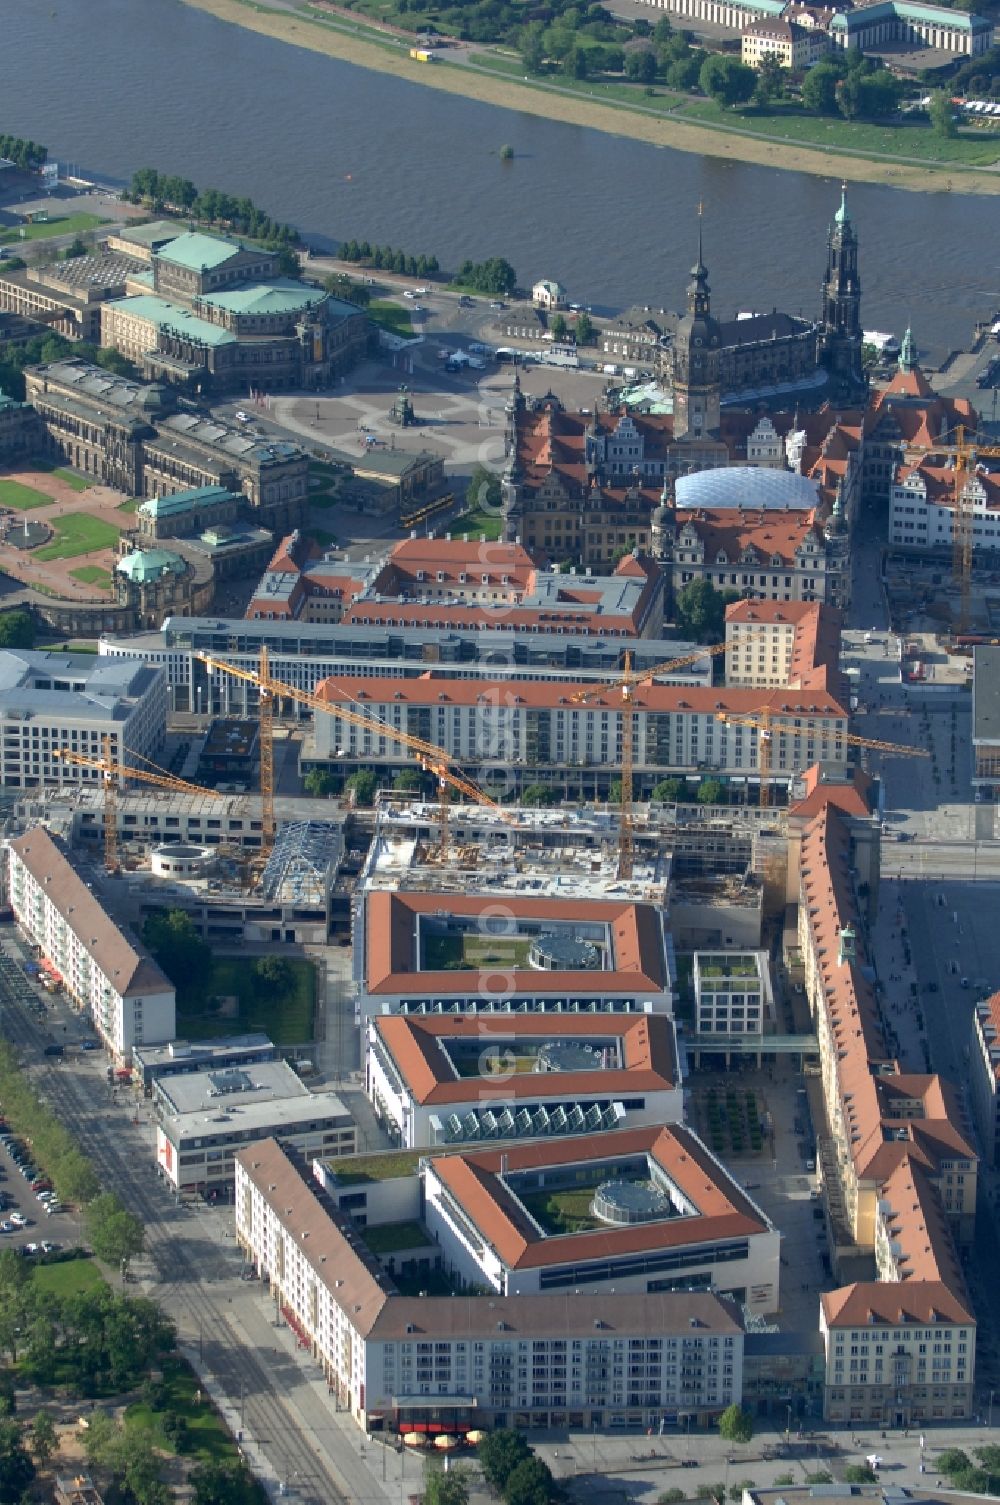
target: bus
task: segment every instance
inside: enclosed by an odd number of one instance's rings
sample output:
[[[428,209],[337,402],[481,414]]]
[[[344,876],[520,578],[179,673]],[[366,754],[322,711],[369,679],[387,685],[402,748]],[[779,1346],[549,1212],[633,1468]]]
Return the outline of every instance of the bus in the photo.
[[[405,528],[419,527],[433,517],[451,508],[454,503],[454,493],[447,493],[428,501],[409,504],[409,510],[400,510],[400,525]]]

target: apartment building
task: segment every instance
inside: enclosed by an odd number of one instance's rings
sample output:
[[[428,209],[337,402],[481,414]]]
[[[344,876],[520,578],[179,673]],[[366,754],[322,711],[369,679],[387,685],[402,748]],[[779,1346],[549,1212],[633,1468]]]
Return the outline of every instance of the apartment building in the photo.
[[[801,687],[808,683],[822,683],[820,676],[825,671],[827,684],[843,692],[839,675],[841,619],[836,609],[814,602],[771,602],[760,600],[743,600],[727,606],[725,618],[725,680],[727,687],[770,688],[785,686]]]
[[[849,822],[834,799],[825,800],[803,832],[799,849],[799,950],[819,1048],[820,1072],[831,1136],[818,1147],[837,1260],[868,1250],[875,1255],[877,1279],[823,1294],[820,1323],[825,1349],[825,1414],[831,1421],[906,1426],[935,1418],[969,1417],[972,1408],[975,1320],[955,1250],[974,1235],[978,1159],[968,1139],[958,1095],[937,1076],[904,1072],[891,1054],[865,943],[867,916],[859,901]]]
[[[269,1138],[301,1151],[307,1157],[333,1158],[355,1153],[357,1128],[345,1103],[332,1092],[311,1092],[285,1060],[257,1060],[238,1065],[220,1063],[217,1067],[159,1078],[153,1083],[153,1103],[156,1120],[156,1168],[176,1192],[186,1196],[228,1192],[233,1183],[236,1156],[248,1145]]]
[[[66,751],[99,760],[105,749],[114,761],[135,766],[158,759],[166,736],[167,690],[163,672],[142,664],[93,659],[81,655],[21,650],[0,650],[0,726],[2,730],[2,759],[0,785],[33,789],[48,784],[96,784],[103,778],[100,770],[66,761],[56,755]]]
[[[500,685],[489,679],[454,680],[430,673],[419,679],[343,679],[321,683],[317,692],[331,712],[316,719],[313,743],[304,749],[303,762],[327,764],[347,772],[360,764],[381,771],[399,770],[410,765],[410,753],[394,739],[392,729],[434,744],[484,785],[495,779],[514,792],[521,783],[544,781],[574,797],[605,794],[621,770],[623,705],[619,693],[587,683],[515,682]],[[826,689],[717,690],[642,683],[631,692],[635,796],[646,797],[666,774],[708,772],[753,779],[759,770],[759,730],[743,720],[772,715],[771,771],[778,782],[818,761],[844,766],[847,760],[847,713],[842,702]],[[354,720],[358,715],[370,718],[370,725]],[[337,713],[342,705],[351,720]]]
[[[568,1302],[565,1295],[403,1297],[351,1224],[295,1157],[271,1139],[239,1152],[236,1158],[236,1235],[241,1247],[271,1291],[275,1305],[323,1371],[336,1404],[368,1432],[462,1435],[473,1429],[515,1427],[622,1428],[708,1422],[742,1394],[743,1330],[736,1306],[709,1291],[587,1292]]]
[[[784,17],[756,20],[741,31],[741,60],[745,64],[758,69],[765,58],[776,58],[782,67],[795,71],[803,69],[817,61],[829,50],[830,42],[827,33],[819,28],[807,28]]]
[[[7,881],[10,901],[17,923],[30,942],[38,946],[77,1007],[89,1015],[106,1046],[120,1062],[129,1062],[134,1045],[164,1043],[175,1037],[175,990],[167,977],[137,941],[123,932],[105,911],[60,844],[40,825],[7,843]]]
[[[916,463],[904,462],[898,466],[890,493],[889,543],[917,551],[952,551],[955,532],[955,519],[959,496],[965,514],[970,520],[973,552],[982,556],[1000,554],[1000,462],[994,459],[978,462],[970,473],[956,471],[953,457],[924,455]]]
[[[982,1158],[989,1167],[993,1168],[1000,1164],[1000,993],[994,993],[988,999],[976,1003],[972,1018],[969,1077],[972,1103]]]
[[[675,596],[694,580],[704,580],[722,590],[737,590],[744,595],[780,602],[812,601],[837,603],[843,563],[830,545],[814,508],[782,511],[700,507],[677,512],[672,558],[672,584]]]
[[[690,1129],[676,1125],[619,1131],[584,1140],[552,1139],[519,1146],[475,1147],[431,1158],[422,1168],[426,1224],[450,1269],[464,1280],[504,1296],[553,1293],[587,1294],[602,1287],[616,1291],[709,1290],[732,1298],[757,1314],[779,1309],[779,1234],[767,1217]],[[569,1230],[559,1218],[562,1196],[572,1194],[576,1216]],[[580,1210],[580,1192],[592,1194],[586,1216]]]
[[[683,1114],[683,1094],[673,1021],[667,1015],[528,1015],[493,1013],[486,1015],[375,1015],[367,1025],[366,1091],[378,1116],[398,1143],[409,1148],[499,1137],[588,1134],[629,1125],[679,1123]],[[563,949],[563,941],[544,935],[535,944],[540,948]],[[590,943],[573,944],[574,952],[584,950]]]

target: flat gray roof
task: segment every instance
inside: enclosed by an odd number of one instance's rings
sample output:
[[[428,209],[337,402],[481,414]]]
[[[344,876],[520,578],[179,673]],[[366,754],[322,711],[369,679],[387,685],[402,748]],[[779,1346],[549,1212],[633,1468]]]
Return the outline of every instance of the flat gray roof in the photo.
[[[973,701],[973,741],[1000,742],[1000,646],[981,645],[974,648]]]

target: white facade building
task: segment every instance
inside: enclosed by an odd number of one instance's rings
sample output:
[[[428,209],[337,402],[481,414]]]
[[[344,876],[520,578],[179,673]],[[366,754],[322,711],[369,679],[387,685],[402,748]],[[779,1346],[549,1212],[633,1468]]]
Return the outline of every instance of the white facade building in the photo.
[[[248,1143],[273,1137],[309,1156],[333,1157],[353,1154],[356,1148],[356,1126],[342,1099],[329,1092],[311,1093],[286,1062],[271,1060],[171,1076],[155,1083],[157,1167],[175,1190],[188,1194],[228,1189],[233,1183],[235,1157]]]
[[[376,1112],[402,1146],[414,1149],[479,1138],[598,1133],[611,1128],[680,1122],[683,1114],[683,1095],[672,1020],[664,1015],[538,1015],[492,1014],[471,1019],[462,1015],[405,1016],[397,1014],[370,1018],[367,1031],[366,1090]]]
[[[613,1289],[617,1291],[710,1290],[732,1297],[757,1313],[775,1312],[779,1304],[779,1233],[693,1132],[677,1125],[606,1133],[586,1140],[557,1139],[506,1148],[471,1147],[431,1159],[422,1167],[426,1223],[450,1268],[464,1280],[506,1296]],[[568,1233],[559,1218],[558,1193],[593,1188],[590,1224]]]
[[[952,466],[934,462],[934,457],[916,466],[900,465],[890,492],[889,544],[920,551],[951,550],[954,541],[956,473]],[[971,524],[971,536],[973,553],[1000,553],[1000,474],[981,465],[965,481],[962,489]]]
[[[73,1002],[89,1014],[104,1043],[120,1061],[129,1061],[134,1045],[165,1043],[176,1035],[175,988],[150,956],[112,921],[63,851],[44,828],[37,827],[7,843],[8,885],[13,914],[24,933],[56,970]]]
[[[359,764],[379,770],[408,767],[411,755],[378,722],[434,743],[464,767],[476,766],[479,781],[514,772],[527,781],[544,778],[587,790],[619,776],[622,760],[622,703],[619,693],[585,684],[524,682],[502,686],[486,679],[454,681],[430,676],[417,680],[329,680],[318,689],[333,713],[315,718],[315,758],[348,771]],[[773,715],[771,767],[774,775],[793,772],[818,762],[847,763],[847,710],[824,689],[765,691],[704,689],[642,683],[634,688],[629,706],[634,718],[634,775],[639,796],[666,773],[711,770],[734,775],[754,775],[758,768],[758,729],[739,724],[739,718],[756,716],[770,709]],[[372,711],[371,728],[341,719],[335,712],[339,703],[352,713]]]
[[[113,761],[142,766],[143,760],[157,761],[166,734],[167,690],[164,675],[151,667],[72,654],[7,650],[0,652],[0,726],[2,730],[1,785],[31,788],[47,784],[97,783],[103,778],[99,769],[79,766],[55,757],[58,749],[100,760],[105,743]]]
[[[241,1247],[270,1286],[275,1304],[322,1369],[337,1404],[367,1430],[401,1434],[411,1431],[461,1434],[480,1427],[648,1427],[664,1421],[706,1423],[742,1395],[743,1331],[735,1306],[708,1292],[585,1294],[569,1302],[564,1295],[513,1297],[452,1296],[415,1298],[401,1297],[349,1221],[336,1211],[316,1182],[273,1140],[240,1151],[236,1161],[236,1234]]]
[[[695,1019],[697,1032],[702,1035],[762,1035],[770,999],[767,952],[715,952],[701,951],[694,954]]]
[[[969,1072],[972,1106],[977,1128],[982,1159],[992,1168],[1000,1164],[1000,993],[994,993],[987,999],[976,1004],[973,1014]]]

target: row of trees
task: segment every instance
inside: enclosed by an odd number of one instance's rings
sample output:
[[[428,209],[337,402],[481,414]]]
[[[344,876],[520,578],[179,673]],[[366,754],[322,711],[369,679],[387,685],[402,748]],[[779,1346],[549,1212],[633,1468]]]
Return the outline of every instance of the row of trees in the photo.
[[[17,400],[23,401],[25,396],[24,368],[32,365],[56,361],[71,355],[79,359],[91,362],[114,374],[128,376],[135,376],[135,366],[116,350],[100,348],[87,342],[71,342],[55,332],[33,337],[22,344],[11,342],[0,342],[0,390]],[[13,267],[13,259],[7,259],[3,265],[9,269]]]
[[[440,273],[439,261],[435,256],[422,254],[418,256],[387,246],[372,245],[366,240],[359,241],[352,239],[341,244],[338,249],[338,257],[349,262],[369,265],[376,268],[416,277],[433,277]]]
[[[251,237],[272,248],[293,247],[301,240],[298,231],[293,227],[273,219],[246,197],[236,197],[212,188],[201,190],[189,179],[160,173],[152,168],[143,168],[134,173],[128,191],[122,196],[136,203],[146,203],[157,213],[167,209],[173,209],[205,224],[217,225]]]
[[[32,171],[40,169],[47,159],[48,153],[47,147],[25,139],[10,135],[0,135],[0,156],[13,163],[24,170]]]
[[[5,1116],[15,1133],[30,1142],[34,1161],[45,1171],[61,1199],[84,1206],[88,1236],[95,1254],[107,1263],[124,1268],[144,1247],[143,1222],[126,1211],[114,1193],[101,1193],[98,1178],[88,1158],[82,1153],[73,1137],[47,1105],[41,1102],[30,1080],[23,1072],[13,1047],[9,1042],[0,1042],[0,1098]]]
[[[972,1457],[962,1448],[949,1448],[942,1451],[934,1462],[936,1470],[947,1477],[952,1488],[963,1493],[1000,1495],[1000,1445],[990,1444],[972,1449]]]

